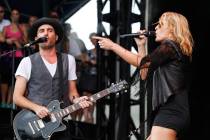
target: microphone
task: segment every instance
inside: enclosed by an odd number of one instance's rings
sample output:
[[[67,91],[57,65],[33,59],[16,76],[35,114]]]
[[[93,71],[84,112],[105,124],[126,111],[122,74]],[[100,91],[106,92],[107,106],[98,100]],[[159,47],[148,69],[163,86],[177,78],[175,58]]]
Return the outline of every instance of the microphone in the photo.
[[[155,36],[155,31],[147,31],[143,33],[136,33],[126,34],[120,35],[120,38],[131,37],[140,37],[138,36],[143,35],[147,37],[151,36]]]
[[[24,45],[24,47],[30,47],[30,46],[38,43],[42,43],[47,41],[48,37],[44,36],[42,37],[41,37],[35,40]]]

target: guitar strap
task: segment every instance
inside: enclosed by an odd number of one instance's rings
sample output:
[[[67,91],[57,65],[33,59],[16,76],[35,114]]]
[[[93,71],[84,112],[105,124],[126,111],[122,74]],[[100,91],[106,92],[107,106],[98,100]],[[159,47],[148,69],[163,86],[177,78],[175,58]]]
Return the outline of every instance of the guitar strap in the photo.
[[[63,90],[64,85],[63,80],[63,67],[62,54],[59,52],[57,52],[58,61],[58,65],[59,79],[59,93],[60,91],[59,95],[63,95],[64,91]]]

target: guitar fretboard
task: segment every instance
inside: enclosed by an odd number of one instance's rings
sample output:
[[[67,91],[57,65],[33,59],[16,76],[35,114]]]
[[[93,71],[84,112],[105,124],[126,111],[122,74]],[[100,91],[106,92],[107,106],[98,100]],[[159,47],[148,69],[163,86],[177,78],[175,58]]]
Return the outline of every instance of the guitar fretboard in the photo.
[[[69,106],[65,108],[60,110],[60,111],[53,113],[55,115],[60,117],[61,118],[67,116],[69,114],[82,108],[79,104],[80,103],[76,103],[74,104]],[[109,89],[104,89],[106,90],[103,90],[89,97],[90,101],[93,102],[94,102],[99,99],[109,94],[110,93]]]
[[[123,89],[127,88],[127,82],[125,81],[121,81],[121,82],[114,85],[112,85],[112,86],[97,93],[89,97],[89,100],[92,102],[97,102],[95,101],[113,92],[116,92],[114,93],[121,91]],[[74,104],[69,106],[56,112],[52,113],[52,115],[60,118],[67,116],[69,114],[82,108],[79,104],[80,103],[76,103]]]

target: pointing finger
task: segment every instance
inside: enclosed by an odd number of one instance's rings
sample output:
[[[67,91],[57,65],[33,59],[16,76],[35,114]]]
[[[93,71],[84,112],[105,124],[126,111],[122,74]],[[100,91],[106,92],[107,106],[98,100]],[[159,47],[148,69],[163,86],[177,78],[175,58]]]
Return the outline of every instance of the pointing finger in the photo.
[[[91,37],[94,39],[101,40],[103,39],[103,37],[95,36]]]

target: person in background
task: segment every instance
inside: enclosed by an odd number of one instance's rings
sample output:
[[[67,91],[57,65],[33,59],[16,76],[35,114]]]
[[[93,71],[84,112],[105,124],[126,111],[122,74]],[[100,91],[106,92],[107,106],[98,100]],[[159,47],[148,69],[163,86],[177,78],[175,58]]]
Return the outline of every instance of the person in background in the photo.
[[[152,125],[151,132],[147,139],[148,140],[174,140],[183,138],[186,133],[190,123],[190,114],[189,109],[188,96],[190,85],[190,63],[192,59],[193,43],[193,38],[190,31],[187,19],[182,15],[178,13],[169,11],[162,14],[155,28],[156,36],[155,41],[161,44],[150,54],[146,55],[145,51],[146,37],[142,35],[139,36],[139,38],[135,38],[136,43],[138,47],[138,54],[135,54],[125,49],[119,45],[111,41],[110,39],[101,37],[93,37],[99,40],[98,42],[102,49],[111,50],[117,54],[129,63],[140,68],[140,75],[143,80],[147,80],[153,73],[152,78],[153,82],[149,82],[147,87],[152,87],[152,103],[153,115],[154,119]],[[139,30],[140,34],[144,33],[146,30]],[[147,88],[147,91],[151,90]]]
[[[8,89],[8,84],[6,78],[5,76],[4,78],[4,75],[6,72],[8,70],[3,67],[6,65],[7,61],[7,56],[3,56],[1,57],[0,58],[0,67],[1,65],[0,72],[0,94],[1,100],[0,107],[7,107],[6,101]],[[0,55],[3,55],[7,50],[5,44],[5,39],[2,32],[3,32],[3,28],[6,26],[10,25],[11,22],[7,19],[4,18],[5,14],[5,9],[1,4],[0,7]]]
[[[77,83],[77,88],[79,92],[80,95],[82,95],[81,90],[80,92],[80,87],[79,82],[81,78],[81,72],[83,68],[81,67],[83,63],[86,59],[87,58],[86,53],[86,48],[83,41],[82,40],[78,38],[77,34],[75,32],[71,32],[72,30],[71,24],[69,23],[65,23],[64,25],[65,33],[65,37],[63,41],[61,42],[65,43],[64,51],[65,50],[67,51],[65,52],[75,57],[77,70],[76,69],[76,73],[78,78],[76,85]],[[84,111],[80,110],[79,111],[72,113],[71,116],[73,120],[81,121],[83,112]]]
[[[36,16],[31,15],[30,17],[29,15],[28,23],[29,27],[32,27],[33,23],[39,18]]]
[[[13,100],[16,105],[22,108],[25,108],[34,112],[38,117],[43,118],[50,115],[50,110],[46,107],[51,101],[55,100],[64,101],[64,106],[68,106],[70,103],[78,103],[83,108],[89,107],[92,103],[89,100],[87,96],[79,97],[76,86],[76,78],[77,80],[76,72],[76,68],[75,61],[74,57],[65,53],[61,53],[57,51],[55,46],[62,40],[64,35],[62,26],[57,20],[50,18],[43,17],[37,20],[32,26],[29,33],[29,39],[34,40],[44,36],[47,37],[47,41],[39,44],[39,52],[33,54],[29,56],[22,59],[15,74],[16,78],[15,89],[14,88]],[[54,140],[69,140],[70,138],[69,130],[67,130],[62,132],[58,132],[53,135],[51,139]],[[27,89],[27,96],[25,94]]]
[[[4,63],[6,64],[4,68],[5,69],[5,73],[3,76],[3,77],[5,80],[5,84],[6,88],[5,89],[5,93],[7,93],[6,100],[6,106],[12,106],[12,95],[14,83],[14,77],[13,75],[19,63],[24,56],[24,50],[22,47],[27,41],[27,33],[25,24],[22,24],[19,22],[20,18],[20,13],[17,9],[13,9],[11,12],[10,19],[11,17],[11,24],[3,28],[3,36],[5,40],[5,47],[8,52],[12,52],[11,53],[7,55],[8,60]]]
[[[57,11],[55,10],[51,10],[49,13],[49,17],[54,19],[58,21],[59,21],[60,17]]]
[[[5,26],[9,25],[11,22],[7,19],[4,18],[5,14],[5,9],[1,4],[0,6],[0,32],[2,32],[4,27]]]
[[[83,95],[88,96],[88,97],[96,93],[97,91],[97,51],[96,53],[97,40],[92,38],[92,37],[98,35],[95,33],[90,33],[89,38],[91,42],[94,47],[90,50],[88,50],[86,59],[85,60],[82,64],[81,71],[81,75],[79,80],[79,84],[78,84],[81,91]],[[92,106],[83,110],[84,121],[88,123],[93,123],[94,121],[93,112],[94,114],[94,107],[96,106]]]
[[[80,47],[76,39],[75,40],[75,36],[72,36],[72,28],[70,23],[65,23],[64,28],[65,26],[66,36],[68,40],[68,53],[74,56],[76,60],[81,60],[82,53],[81,52]]]
[[[35,21],[39,19],[37,18],[39,17],[33,15],[29,16],[28,21],[26,28],[27,32],[27,39],[28,37],[29,31]],[[27,56],[33,53],[38,52],[38,46],[36,43],[35,45],[31,45],[31,46],[27,48],[27,51],[26,56]],[[34,40],[30,40],[28,41],[32,41]]]

